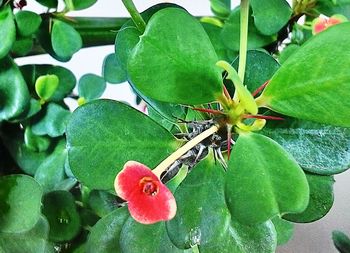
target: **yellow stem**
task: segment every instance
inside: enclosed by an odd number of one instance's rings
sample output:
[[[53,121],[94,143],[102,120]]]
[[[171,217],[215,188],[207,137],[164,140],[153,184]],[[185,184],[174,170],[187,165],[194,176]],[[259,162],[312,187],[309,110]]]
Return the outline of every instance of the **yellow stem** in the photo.
[[[153,173],[157,175],[160,179],[161,174],[172,164],[183,155],[199,143],[205,139],[219,130],[219,126],[218,125],[214,125],[197,136],[188,142],[183,146],[177,150],[160,163],[153,171]]]

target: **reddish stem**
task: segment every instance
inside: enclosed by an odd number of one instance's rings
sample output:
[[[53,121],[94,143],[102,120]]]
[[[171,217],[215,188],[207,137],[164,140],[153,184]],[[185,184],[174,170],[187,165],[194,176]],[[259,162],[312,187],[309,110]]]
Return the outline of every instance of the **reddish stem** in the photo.
[[[247,119],[248,118],[262,119],[273,120],[284,120],[284,118],[274,116],[260,115],[244,115],[243,117]]]
[[[231,150],[231,143],[232,133],[230,128],[227,134],[227,150],[228,160],[230,160]]]
[[[210,109],[200,108],[192,108],[193,110],[203,112],[214,114],[220,114],[220,115],[224,114],[222,111]]]
[[[224,96],[225,95],[230,101],[232,99],[225,85],[223,85]]]
[[[268,84],[270,80],[267,80],[267,81],[255,90],[252,94],[253,98],[254,97],[260,93]]]

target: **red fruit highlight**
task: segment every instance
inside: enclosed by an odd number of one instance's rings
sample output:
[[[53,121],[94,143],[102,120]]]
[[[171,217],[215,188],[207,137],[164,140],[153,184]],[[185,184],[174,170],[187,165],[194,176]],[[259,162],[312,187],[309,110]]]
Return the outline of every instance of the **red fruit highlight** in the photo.
[[[128,161],[124,166],[123,170],[116,177],[114,185],[117,194],[128,202],[128,208],[131,215],[138,222],[145,224],[152,224],[161,221],[171,220],[176,215],[176,202],[174,196],[170,191],[148,167],[138,162],[132,161]]]

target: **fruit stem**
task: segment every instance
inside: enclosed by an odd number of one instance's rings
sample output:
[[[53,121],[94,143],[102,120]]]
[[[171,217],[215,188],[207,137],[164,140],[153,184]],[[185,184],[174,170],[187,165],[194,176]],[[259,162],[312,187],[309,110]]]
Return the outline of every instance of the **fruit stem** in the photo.
[[[157,175],[160,179],[161,174],[171,165],[183,155],[198,144],[199,143],[219,130],[219,126],[217,125],[213,125],[213,126],[201,133],[181,147],[169,156],[158,165],[153,171],[153,173]]]

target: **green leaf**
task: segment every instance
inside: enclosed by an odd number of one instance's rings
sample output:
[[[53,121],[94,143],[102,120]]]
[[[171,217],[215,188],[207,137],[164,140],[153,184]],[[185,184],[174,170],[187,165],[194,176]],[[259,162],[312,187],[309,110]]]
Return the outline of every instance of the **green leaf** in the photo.
[[[347,235],[340,231],[334,231],[333,230],[332,235],[333,242],[335,246],[340,253],[350,253],[350,239]]]
[[[287,153],[284,149],[271,139],[262,135],[253,133],[245,133],[240,135],[232,151],[232,158],[229,162],[229,166],[226,178],[226,197],[227,203],[233,217],[243,224],[252,224],[266,221],[277,215],[282,215],[288,213],[296,213],[304,211],[308,204],[309,198],[309,187],[304,173],[292,156]]]
[[[296,44],[291,44],[289,45],[285,48],[283,50],[280,54],[278,58],[279,62],[282,64],[291,56],[300,48],[300,46]]]
[[[327,175],[337,174],[346,170],[350,167],[350,129],[346,128],[329,126],[302,120],[290,119],[280,123],[272,124],[267,124],[265,128],[262,130],[262,134],[266,135],[274,140],[284,147],[289,153],[293,155],[301,167],[305,170],[316,174]]]
[[[100,220],[92,227],[86,246],[86,253],[93,253],[97,252],[102,253],[112,253],[110,252],[118,253],[122,252],[120,248],[120,242],[119,238],[124,224],[129,216],[128,208],[124,207],[123,208],[119,208],[111,213]]]
[[[0,8],[0,36],[1,40],[0,47],[0,59],[1,59],[7,55],[16,39],[16,29],[15,25],[14,18],[10,5],[7,5]],[[1,66],[0,71],[2,68]]]
[[[32,131],[30,126],[27,126],[25,130],[24,137],[24,141],[27,147],[32,150],[36,152],[43,152],[47,150],[49,148],[50,144],[50,138],[49,138],[45,136],[40,136],[34,135]]]
[[[229,0],[210,0],[211,9],[215,15],[216,15],[220,17],[225,18],[229,16],[231,9],[231,1]]]
[[[244,83],[247,87],[249,91],[253,92],[272,77],[274,73],[278,70],[280,66],[276,60],[272,56],[267,53],[263,51],[257,50],[249,50],[247,53],[247,60],[245,74],[245,79]],[[237,71],[238,69],[239,58],[238,56],[232,64],[232,65]]]
[[[69,60],[73,55],[75,53],[81,49],[82,45],[82,40],[80,34],[70,25],[64,22],[57,20],[56,19],[53,23],[52,31],[51,35],[52,47],[54,51],[57,55],[58,56],[64,59]]]
[[[230,214],[226,206],[224,195],[224,172],[222,167],[211,162],[206,159],[197,165],[184,180],[177,189],[174,195],[177,203],[177,212],[175,217],[167,223],[167,230],[172,242],[179,248],[190,248],[196,245],[204,248],[219,240],[229,226]]]
[[[73,73],[69,70],[63,67],[59,66],[50,65],[42,64],[44,65],[36,64],[31,65],[25,65],[20,68],[23,75],[30,89],[34,91],[35,87],[35,82],[38,77],[45,75],[56,75],[59,80],[59,84],[54,93],[50,98],[50,101],[58,102],[62,100],[70,93],[71,93],[76,84],[76,79]]]
[[[65,0],[65,3],[69,10],[73,11],[74,10],[80,10],[88,8],[95,4],[98,1],[96,0]]]
[[[64,180],[65,176],[65,162],[67,155],[65,148],[65,141],[61,140],[57,145],[54,150],[40,165],[36,171],[35,176],[36,181],[42,186],[44,193],[51,191],[56,190],[56,186],[60,184]]]
[[[33,39],[30,37],[21,37],[17,38],[13,45],[10,53],[16,57],[21,56],[25,56],[32,50],[33,46]]]
[[[51,97],[55,92],[59,84],[59,80],[57,76],[55,75],[47,75],[38,77],[35,83],[35,89],[38,96],[44,101],[46,101],[50,99]]]
[[[116,196],[106,191],[92,190],[89,195],[88,200],[89,207],[95,212],[98,216],[103,217],[112,212],[116,207],[115,202],[116,204]]]
[[[201,23],[207,34],[208,35],[217,55],[219,60],[224,60],[229,61],[229,62],[233,60],[237,54],[238,53],[234,52],[226,47],[222,39],[220,33],[221,35],[222,28],[212,24],[203,22]]]
[[[253,252],[274,252],[276,243],[275,232],[272,224],[265,223],[254,226],[244,226],[235,221],[231,221],[231,216],[226,206],[224,190],[225,184],[225,174],[223,168],[218,164],[208,158],[197,165],[184,180],[177,189],[175,193],[175,197],[177,202],[177,212],[175,217],[167,223],[167,228],[168,234],[172,242],[179,248],[189,248],[198,245],[200,252],[240,252],[244,253]]]
[[[118,84],[126,81],[127,79],[126,67],[123,68],[121,62],[117,59],[115,54],[113,53],[106,56],[103,62],[103,76],[106,81],[113,84]]]
[[[40,216],[40,218],[33,228],[28,231],[23,232],[19,233],[4,233],[0,232],[0,252],[5,252],[14,253],[18,252],[33,253],[51,253],[55,252],[53,246],[48,242],[49,224],[44,216]]]
[[[49,8],[57,8],[58,2],[58,0],[37,0],[35,1]]]
[[[0,183],[1,187],[0,194],[0,231],[8,233],[16,233],[25,231],[33,228],[38,221],[40,217],[41,200],[42,196],[42,190],[39,184],[31,177],[24,175],[10,175],[0,177]]]
[[[20,35],[26,37],[31,35],[35,33],[38,29],[42,21],[41,16],[33,12],[29,11],[20,11],[15,14],[15,18],[17,26],[17,30]]]
[[[159,252],[176,253],[180,253],[184,251],[175,247],[171,242],[167,234],[165,224],[164,222],[160,222],[155,224],[150,225],[146,225],[136,222],[131,216],[125,223],[122,229],[119,241],[121,252],[125,253],[146,252]]]
[[[33,121],[32,128],[33,133],[37,135],[48,135],[51,137],[57,137],[63,135],[65,132],[66,125],[71,114],[69,111],[58,105],[54,103],[49,103],[45,109],[37,115]]]
[[[0,122],[4,120],[8,120],[15,117],[19,116],[28,109],[30,98],[27,86],[17,66],[10,57],[6,57],[0,61]]]
[[[278,217],[274,217],[272,220],[273,223],[277,233],[277,245],[282,245],[287,243],[293,236],[294,231],[294,227],[293,223],[290,222]]]
[[[231,13],[229,17],[225,23],[221,33],[221,36],[224,43],[228,48],[235,51],[239,51],[240,45],[240,9],[236,7]],[[254,24],[253,16],[250,14],[248,22],[249,22],[248,31],[248,49],[254,49],[263,47],[273,42],[278,38],[275,36],[268,36],[264,35],[258,31]]]
[[[33,149],[28,148],[24,141],[24,132],[19,129],[14,130],[12,129],[4,132],[1,136],[4,142],[12,157],[16,162],[19,167],[27,174],[34,175],[37,169],[40,165],[52,151],[52,147],[56,145],[54,142],[47,151],[43,152],[38,152],[31,150]]]
[[[67,134],[68,155],[70,167],[76,177],[87,186],[93,189],[113,189],[113,183],[116,175],[123,167],[126,161],[133,160],[146,164],[149,168],[153,168],[163,160],[168,155],[176,149],[178,144],[171,134],[145,115],[130,107],[122,103],[109,100],[96,100],[79,107],[73,114],[67,128],[66,136]]]
[[[338,0],[334,1],[328,0],[318,0],[316,3],[316,9],[323,14],[330,17],[331,16],[335,14],[340,14],[345,16],[350,19],[350,1],[348,0]]]
[[[70,240],[75,237],[80,230],[80,218],[76,208],[75,201],[73,196],[70,192],[64,191],[55,191],[49,193],[44,196],[43,203],[43,207],[42,211],[48,220],[50,227],[49,238],[53,241],[65,241]]]
[[[275,74],[259,99],[261,104],[279,113],[298,118],[337,126],[350,127],[350,101],[346,92],[350,87],[350,74],[347,67],[350,63],[350,54],[349,47],[350,33],[347,32],[350,28],[350,23],[343,23],[334,26],[315,36],[306,43],[284,63],[280,69]]]
[[[287,214],[282,218],[295,222],[303,223],[312,222],[318,220],[325,216],[329,211],[333,205],[334,200],[333,191],[333,187],[334,181],[333,177],[327,176],[322,176],[310,174],[306,174],[307,178],[310,188],[310,200],[307,208],[302,213],[294,214]]]
[[[93,100],[98,98],[102,95],[105,90],[106,86],[105,80],[101,77],[97,75],[93,74],[85,74],[80,78],[78,86],[78,92],[80,97],[82,97],[88,101]]]
[[[134,49],[128,61],[128,71],[131,81],[142,94],[163,102],[187,104],[198,104],[214,101],[222,93],[221,83],[222,83],[220,69],[214,65],[218,59],[214,49],[208,37],[203,28],[198,21],[184,10],[177,8],[166,8],[155,13],[148,23],[145,33],[141,36],[139,42]]]
[[[263,2],[258,0],[251,0],[250,3],[253,13],[254,21],[255,25],[259,31],[263,34],[268,35],[272,35],[277,33],[286,25],[290,18],[292,13],[292,10],[289,5],[287,1],[283,0],[268,0]]]

